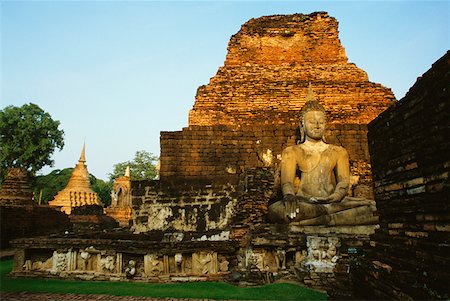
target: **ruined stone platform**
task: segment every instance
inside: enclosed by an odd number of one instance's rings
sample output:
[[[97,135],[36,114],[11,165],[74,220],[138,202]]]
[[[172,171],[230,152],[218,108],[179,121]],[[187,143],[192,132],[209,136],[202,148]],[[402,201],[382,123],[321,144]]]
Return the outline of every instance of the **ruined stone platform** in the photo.
[[[13,270],[10,275],[17,277],[39,277],[93,280],[126,281],[130,280],[154,282],[187,281],[214,281],[223,280],[230,274],[228,266],[236,250],[237,243],[229,240],[206,240],[201,237],[195,237],[179,233],[164,233],[160,231],[144,234],[135,234],[125,231],[101,231],[87,234],[77,234],[55,235],[43,237],[18,239],[13,241],[12,245],[16,249]]]

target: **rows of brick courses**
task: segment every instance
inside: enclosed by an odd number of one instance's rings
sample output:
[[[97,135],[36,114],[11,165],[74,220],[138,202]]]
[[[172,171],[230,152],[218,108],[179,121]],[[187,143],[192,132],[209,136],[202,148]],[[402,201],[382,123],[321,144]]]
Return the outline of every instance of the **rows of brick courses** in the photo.
[[[23,206],[25,205],[30,206],[35,205],[33,198],[33,192],[31,188],[30,178],[27,170],[22,168],[9,168],[7,175],[4,180],[0,188],[0,206]]]
[[[294,145],[299,138],[297,128],[282,126],[277,127],[269,126],[243,126],[238,130],[225,126],[193,126],[178,132],[161,132],[161,178],[163,182],[177,182],[189,180],[203,180],[207,183],[226,183],[237,184],[242,173],[249,168],[268,167],[262,156],[269,150],[271,151],[272,163],[271,168],[276,171],[282,151],[285,147]],[[371,198],[371,174],[367,138],[367,128],[365,124],[329,124],[325,137],[328,143],[340,145],[346,148],[349,154],[352,174],[357,178],[352,195]]]
[[[316,96],[324,105],[328,113],[330,129],[326,136],[337,138],[328,142],[344,146],[349,151],[353,174],[364,187],[370,186],[371,178],[365,125],[389,106],[395,98],[391,90],[369,81],[366,73],[348,61],[338,36],[338,21],[324,12],[307,15],[301,14],[263,17],[251,20],[244,24],[239,32],[231,38],[225,63],[207,85],[198,88],[195,104],[189,114],[189,126],[180,132],[161,132],[161,181],[203,180],[219,183],[237,183],[240,174],[249,168],[268,166],[261,159],[262,151],[271,150],[275,163],[283,148],[294,144],[298,138],[298,114],[305,100],[310,82]]]
[[[61,232],[72,229],[72,225],[68,217],[63,213],[49,206],[41,206],[35,203],[33,199],[33,193],[28,172],[26,169],[18,168],[10,168],[7,175],[0,188],[0,249],[4,249],[10,247],[10,240],[17,238],[44,235]]]
[[[448,299],[450,295],[450,216],[450,157],[449,153],[450,145],[450,92],[449,88],[450,76],[450,51],[432,66],[432,68],[421,77],[404,98],[381,115],[369,125],[369,137],[372,160],[376,201],[380,217],[380,230],[373,235],[367,249],[366,259],[361,266],[360,273],[355,277],[360,283],[362,298],[370,296],[382,299]]]

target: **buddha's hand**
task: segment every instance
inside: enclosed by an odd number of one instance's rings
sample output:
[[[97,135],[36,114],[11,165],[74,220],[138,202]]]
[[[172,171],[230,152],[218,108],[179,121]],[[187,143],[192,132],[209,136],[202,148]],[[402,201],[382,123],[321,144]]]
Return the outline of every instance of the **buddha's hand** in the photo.
[[[283,199],[283,202],[287,203],[288,202],[295,202],[297,201],[297,197],[295,195],[291,194],[286,194]]]
[[[286,215],[291,219],[295,218],[296,214],[300,211],[299,210],[297,207],[297,198],[295,195],[291,194],[288,194],[284,196],[283,201]]]
[[[329,196],[325,197],[311,197],[309,201],[312,203],[332,203],[339,202],[341,199],[339,195],[333,193]]]

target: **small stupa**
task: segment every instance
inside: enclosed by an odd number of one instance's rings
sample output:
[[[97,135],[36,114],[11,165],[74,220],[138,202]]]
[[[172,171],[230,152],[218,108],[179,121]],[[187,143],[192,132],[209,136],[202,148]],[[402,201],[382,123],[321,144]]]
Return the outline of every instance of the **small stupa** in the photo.
[[[30,184],[28,171],[24,168],[14,167],[16,168],[9,168],[7,175],[0,187],[0,206],[32,206],[36,204],[33,200],[33,192]]]
[[[130,168],[131,167],[127,166],[124,176],[119,177],[115,179],[111,192],[111,205],[107,208],[104,209],[106,215],[110,216],[119,222],[120,226],[128,227],[132,221],[131,193],[131,183]]]
[[[53,200],[49,202],[50,206],[58,207],[63,213],[69,214],[72,212],[72,208],[87,205],[98,205],[103,206],[103,204],[98,197],[97,193],[92,190],[89,179],[89,175],[86,164],[85,151],[85,143],[84,145],[78,163],[75,168],[67,185],[63,190],[59,191]]]

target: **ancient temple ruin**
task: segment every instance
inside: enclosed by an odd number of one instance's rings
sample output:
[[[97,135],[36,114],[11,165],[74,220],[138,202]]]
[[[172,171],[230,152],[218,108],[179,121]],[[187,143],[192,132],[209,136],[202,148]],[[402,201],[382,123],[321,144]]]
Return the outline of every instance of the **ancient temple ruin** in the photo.
[[[380,227],[364,246],[364,255],[354,270],[354,280],[358,289],[358,298],[393,299],[405,300],[410,299],[450,299],[450,293],[450,196],[450,67],[450,51],[433,64],[432,68],[421,76],[403,99],[378,116],[369,126],[369,137],[374,179],[375,195],[380,218]]]
[[[130,170],[129,165],[126,169],[124,176],[114,179],[114,182],[111,193],[111,205],[104,209],[106,215],[113,217],[114,219],[118,221],[120,225],[125,227],[129,226],[132,219],[131,194],[131,183]]]
[[[305,225],[300,221],[274,223],[268,219],[269,207],[282,199],[280,166],[283,161],[282,151],[301,140],[298,124],[300,110],[305,104],[310,86],[329,117],[324,141],[347,151],[350,172],[344,198],[373,199],[372,174],[367,136],[367,124],[394,103],[395,98],[389,89],[369,81],[366,73],[348,61],[338,37],[338,22],[326,13],[269,16],[250,20],[231,38],[225,63],[207,85],[198,88],[195,104],[189,114],[189,126],[177,132],[161,132],[161,156],[160,181],[132,181],[126,176],[116,180],[111,211],[119,219],[132,217],[131,231],[102,231],[87,233],[74,233],[37,240],[27,239],[13,241],[16,248],[14,276],[34,276],[102,280],[131,280],[161,282],[218,280],[242,284],[267,283],[281,279],[296,280],[310,287],[324,289],[334,298],[352,298],[355,290],[350,275],[366,250],[375,261],[367,262],[373,270],[385,267],[377,257],[377,238],[402,228],[403,222],[390,223],[389,219],[398,214],[382,203],[380,223],[352,220],[348,224],[328,225]],[[375,174],[377,197],[387,184],[395,192],[397,184],[382,182],[386,174],[379,168]],[[411,179],[413,192],[422,193],[418,179]],[[385,284],[371,278],[370,286],[383,288]],[[448,178],[448,170],[442,170],[434,179]],[[121,208],[128,208],[132,213],[119,217]],[[375,272],[362,278],[377,277]],[[373,121],[374,127],[381,121]],[[424,221],[429,215],[422,214]]]
[[[9,168],[6,177],[3,182],[0,188],[0,206],[32,206],[36,204],[33,200],[33,192],[31,188],[30,182],[29,175],[27,170],[23,168]]]
[[[68,183],[65,188],[58,193],[53,200],[49,202],[50,206],[56,207],[67,214],[71,213],[73,208],[88,205],[95,205],[104,206],[98,197],[97,193],[92,190],[89,179],[89,173],[86,166],[85,149],[85,144],[83,147],[79,160],[74,169]]]
[[[42,206],[35,202],[33,192],[31,188],[29,172],[24,168],[15,167],[8,169],[7,175],[0,188],[0,249],[2,249],[10,247],[10,240],[17,238],[52,234],[59,233],[72,229],[69,219],[66,215],[48,206]]]
[[[297,115],[305,100],[310,82],[316,95],[323,103],[329,115],[329,128],[327,134],[330,143],[340,144],[349,151],[357,194],[367,194],[370,187],[371,179],[366,135],[367,131],[366,124],[387,108],[395,99],[390,89],[369,81],[366,72],[349,62],[338,36],[338,21],[324,12],[307,15],[272,16],[253,19],[244,24],[238,33],[231,38],[224,64],[207,85],[198,88],[194,105],[189,114],[189,126],[178,132],[161,132],[161,181],[188,180],[204,180],[211,183],[237,183],[246,169],[276,164],[282,149],[296,143]]]
[[[146,184],[136,182],[133,191],[134,216],[133,229],[138,232],[160,229],[187,230],[191,231],[221,229],[228,226],[235,215],[231,209],[243,204],[237,199],[253,180],[254,173],[266,168],[273,178],[267,197],[272,203],[279,196],[279,166],[282,150],[288,146],[295,145],[300,138],[298,132],[298,114],[305,101],[310,83],[316,96],[324,105],[328,115],[328,126],[325,134],[327,142],[345,147],[349,154],[352,186],[350,196],[373,199],[370,163],[367,139],[367,124],[396,100],[390,89],[369,81],[366,73],[348,61],[338,36],[338,21],[322,11],[308,15],[297,14],[262,17],[248,21],[230,40],[225,63],[207,85],[198,88],[195,103],[189,114],[189,126],[177,132],[161,132],[160,181]],[[258,215],[252,217],[254,222],[263,222],[262,216],[267,213],[267,199],[260,204],[247,205]],[[172,190],[181,192],[173,195]]]

